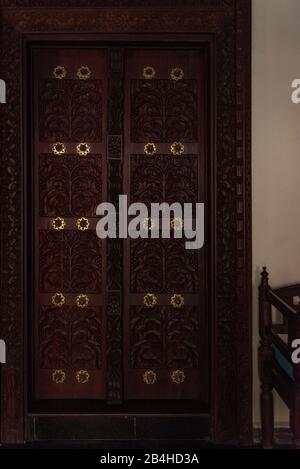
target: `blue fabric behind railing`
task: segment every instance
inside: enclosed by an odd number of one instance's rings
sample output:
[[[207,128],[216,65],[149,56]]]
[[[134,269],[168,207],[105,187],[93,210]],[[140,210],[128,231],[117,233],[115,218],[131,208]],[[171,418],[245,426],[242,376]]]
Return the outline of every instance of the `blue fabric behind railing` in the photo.
[[[293,366],[274,344],[272,346],[275,354],[275,358],[277,362],[282,369],[290,378],[294,380],[293,370]]]

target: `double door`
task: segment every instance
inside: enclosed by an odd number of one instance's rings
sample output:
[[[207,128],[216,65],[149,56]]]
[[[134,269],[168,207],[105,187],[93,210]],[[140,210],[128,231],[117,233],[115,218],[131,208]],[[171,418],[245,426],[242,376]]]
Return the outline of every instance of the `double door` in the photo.
[[[29,343],[30,393],[34,402],[80,400],[83,412],[87,401],[98,400],[110,405],[138,401],[142,410],[147,410],[146,401],[178,401],[195,400],[208,404],[209,350],[208,276],[207,272],[209,237],[201,250],[186,250],[185,239],[175,238],[174,231],[184,222],[180,218],[171,220],[171,238],[99,239],[96,234],[97,206],[102,202],[112,202],[118,208],[118,195],[127,194],[129,204],[141,202],[150,208],[151,203],[206,203],[209,179],[207,109],[207,73],[204,52],[195,48],[134,48],[87,46],[52,46],[34,48],[32,56],[30,123],[28,150],[28,205],[29,209],[28,238],[29,251],[28,268],[32,293],[29,300]],[[145,220],[150,232],[152,220]]]

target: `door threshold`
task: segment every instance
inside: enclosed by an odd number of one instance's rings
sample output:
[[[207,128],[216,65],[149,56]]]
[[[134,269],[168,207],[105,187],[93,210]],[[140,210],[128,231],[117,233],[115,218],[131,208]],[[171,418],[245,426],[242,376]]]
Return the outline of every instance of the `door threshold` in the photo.
[[[210,432],[210,416],[207,414],[189,415],[155,414],[131,415],[133,414],[121,415],[114,414],[106,415],[51,415],[28,415],[28,436],[27,441],[66,440],[95,440],[99,441],[104,440],[150,440],[155,434],[155,440],[201,440],[208,439]]]

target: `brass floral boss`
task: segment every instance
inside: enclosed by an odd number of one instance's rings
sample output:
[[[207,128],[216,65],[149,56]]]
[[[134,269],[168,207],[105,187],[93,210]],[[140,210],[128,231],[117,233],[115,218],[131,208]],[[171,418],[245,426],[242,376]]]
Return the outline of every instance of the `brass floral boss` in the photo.
[[[65,226],[66,226],[66,222],[65,222],[64,218],[60,217],[55,217],[57,218],[53,218],[51,224],[53,229],[59,231],[64,230]]]
[[[183,79],[184,75],[184,71],[179,67],[174,67],[170,72],[170,78],[174,81],[178,81]],[[143,70],[143,75],[144,79],[150,80],[154,78],[155,78],[156,74],[154,67],[150,66],[146,66]]]
[[[171,374],[171,380],[176,384],[181,384],[185,381],[186,377],[185,373],[181,370],[174,370]]]
[[[66,299],[63,293],[59,292],[56,292],[51,298],[51,302],[53,306],[57,307],[61,307],[66,303]],[[76,298],[76,303],[77,307],[82,308],[84,308],[88,306],[89,302],[89,297],[85,294],[78,294]]]
[[[78,370],[76,373],[76,378],[77,382],[81,384],[85,384],[89,381],[90,377],[90,375],[88,371],[86,370]]]
[[[77,307],[82,308],[84,308],[88,306],[89,302],[89,297],[85,294],[79,294],[76,299],[76,303]]]
[[[53,144],[52,144],[51,148],[54,155],[59,156],[61,156],[65,154],[67,150],[67,148],[65,144],[61,142],[57,142]],[[80,142],[76,147],[76,151],[80,156],[84,156],[88,155],[91,151],[91,145],[85,142]]]
[[[53,74],[56,79],[62,79],[66,78],[67,72],[64,66],[58,65],[60,66],[56,66],[53,71]]]
[[[170,148],[171,152],[174,156],[179,156],[183,154],[185,148],[183,143],[179,142],[174,142],[171,146]]]
[[[77,219],[76,225],[79,231],[85,231],[89,229],[90,223],[88,219],[84,217],[80,217],[82,218]]]
[[[89,381],[90,377],[90,373],[86,370],[79,370],[75,373],[75,377],[78,383],[82,384],[86,384]],[[60,384],[64,383],[66,379],[66,372],[60,369],[58,369],[53,371],[52,375],[52,379],[56,384]]]
[[[146,155],[153,156],[156,154],[157,150],[157,148],[155,144],[153,143],[146,143],[144,147],[144,152]]]
[[[85,142],[81,142],[76,146],[76,150],[79,155],[82,156],[87,156],[90,152],[91,148],[89,144]]]
[[[77,71],[77,77],[81,80],[87,80],[91,78],[91,75],[92,73],[89,67],[87,66],[81,66]]]
[[[145,384],[149,385],[153,385],[157,380],[157,374],[152,370],[148,370],[144,372],[143,376],[143,380]]]
[[[53,229],[58,231],[62,230],[66,227],[66,223],[63,217],[55,217],[57,218],[53,218],[51,223]],[[80,217],[82,218],[77,219],[76,223],[77,229],[81,231],[85,231],[89,229],[90,223],[88,219],[84,217]]]
[[[172,69],[170,73],[170,76],[172,80],[177,81],[181,80],[184,76],[184,73],[182,69],[178,67],[176,67]]]
[[[60,384],[64,383],[64,382],[66,378],[66,374],[63,370],[57,369],[58,370],[54,370],[52,374],[52,379],[56,384]]]
[[[52,150],[55,156],[61,156],[66,153],[66,148],[65,144],[61,142],[57,142],[52,145]]]
[[[92,73],[89,67],[84,65],[79,68],[78,69],[76,74],[78,79],[83,80],[87,80],[91,78]],[[67,71],[65,67],[61,65],[59,65],[54,68],[53,73],[54,78],[58,79],[62,79],[66,78],[67,74]]]
[[[144,296],[143,301],[144,305],[148,308],[151,308],[157,305],[157,299],[156,295],[151,293],[148,293]]]
[[[180,294],[174,294],[171,298],[170,303],[173,307],[178,309],[183,307],[184,305],[184,297]]]
[[[148,80],[153,79],[155,77],[156,73],[155,69],[151,66],[146,66],[143,70],[143,77]]]
[[[60,292],[59,292],[57,293],[56,293],[52,296],[51,301],[52,305],[58,307],[62,307],[65,303],[66,300],[64,294]]]

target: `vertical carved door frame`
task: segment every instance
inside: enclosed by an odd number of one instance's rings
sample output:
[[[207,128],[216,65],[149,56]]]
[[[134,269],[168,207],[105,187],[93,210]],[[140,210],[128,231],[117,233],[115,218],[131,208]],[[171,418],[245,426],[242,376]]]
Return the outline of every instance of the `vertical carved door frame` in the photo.
[[[1,64],[0,77],[7,83],[7,104],[1,106],[1,336],[7,343],[7,364],[1,368],[1,442],[12,443],[24,441],[26,388],[24,350],[25,333],[24,324],[24,305],[26,301],[24,282],[26,275],[24,236],[26,220],[23,214],[24,172],[23,161],[24,124],[22,116],[25,93],[21,82],[25,66],[23,50],[27,39],[33,40],[39,34],[56,33],[55,39],[59,39],[59,33],[68,33],[70,38],[81,40],[91,34],[99,41],[111,35],[111,42],[119,34],[147,33],[148,40],[155,40],[155,33],[176,34],[185,41],[192,33],[205,35],[211,39],[216,80],[213,85],[215,117],[211,122],[215,130],[212,146],[215,150],[215,182],[214,225],[215,251],[213,281],[215,287],[212,297],[212,373],[211,392],[212,400],[211,435],[213,440],[220,443],[248,444],[252,438],[251,280],[251,129],[250,125],[251,23],[251,0],[154,0],[151,8],[140,8],[145,3],[141,0],[14,0],[1,0]],[[109,171],[117,173],[120,169],[113,153],[119,144],[120,130],[112,124],[109,128],[110,138]],[[111,307],[108,313],[112,327],[119,327],[118,318],[114,316],[120,301],[117,288],[111,284]],[[110,399],[115,400],[119,393],[118,384],[112,381],[109,387]],[[110,247],[117,253],[120,248],[116,243]],[[119,70],[115,69],[114,74],[117,87]],[[109,350],[110,360],[114,361],[114,350]],[[120,188],[111,187],[111,194]],[[111,69],[115,61],[111,56]],[[67,11],[56,7],[66,7]]]

